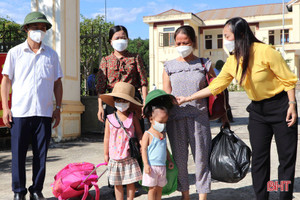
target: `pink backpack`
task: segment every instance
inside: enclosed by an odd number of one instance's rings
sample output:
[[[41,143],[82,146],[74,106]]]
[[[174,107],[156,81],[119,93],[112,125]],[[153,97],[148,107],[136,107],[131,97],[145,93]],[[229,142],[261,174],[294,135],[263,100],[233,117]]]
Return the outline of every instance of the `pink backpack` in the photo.
[[[96,193],[95,199],[99,199],[100,192],[97,184],[98,178],[96,171],[97,168],[102,165],[106,165],[108,163],[102,163],[96,166],[95,168],[94,164],[85,162],[81,163],[70,163],[56,174],[54,178],[55,180],[53,184],[51,184],[52,188],[52,192],[59,200],[63,200],[74,197],[78,196],[83,195],[82,200],[86,199],[89,193],[89,189],[94,185]]]

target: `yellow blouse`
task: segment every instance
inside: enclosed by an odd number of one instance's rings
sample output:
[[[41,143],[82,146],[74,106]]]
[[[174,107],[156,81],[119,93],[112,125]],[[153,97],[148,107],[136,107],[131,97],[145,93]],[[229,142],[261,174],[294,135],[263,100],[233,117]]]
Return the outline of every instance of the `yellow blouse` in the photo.
[[[283,90],[288,91],[294,88],[297,81],[296,75],[291,72],[285,61],[279,52],[269,45],[261,43],[253,43],[251,47],[250,52],[249,64],[245,78],[243,82],[242,81],[242,86],[245,90],[250,100],[259,101],[265,99],[270,98],[283,91]],[[236,74],[237,62],[234,55],[229,56],[220,73],[210,84],[208,87],[213,95],[216,95],[228,87],[234,77],[238,82],[240,79],[242,70],[241,61],[239,67],[238,71]]]

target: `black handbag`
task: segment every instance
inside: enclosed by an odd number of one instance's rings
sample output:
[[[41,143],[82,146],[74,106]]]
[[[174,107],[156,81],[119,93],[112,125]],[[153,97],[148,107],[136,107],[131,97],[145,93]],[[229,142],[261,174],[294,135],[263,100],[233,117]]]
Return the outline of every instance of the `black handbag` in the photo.
[[[210,158],[211,176],[214,179],[222,182],[235,183],[241,180],[245,177],[248,172],[250,166],[251,152],[250,148],[232,131],[228,128],[221,128],[220,132],[212,141],[212,149]]]
[[[141,157],[140,148],[141,147],[139,142],[138,138],[134,137],[130,137],[130,136],[127,131],[120,119],[118,117],[116,113],[115,112],[115,116],[121,127],[125,132],[129,139],[130,154],[132,158],[139,159]]]

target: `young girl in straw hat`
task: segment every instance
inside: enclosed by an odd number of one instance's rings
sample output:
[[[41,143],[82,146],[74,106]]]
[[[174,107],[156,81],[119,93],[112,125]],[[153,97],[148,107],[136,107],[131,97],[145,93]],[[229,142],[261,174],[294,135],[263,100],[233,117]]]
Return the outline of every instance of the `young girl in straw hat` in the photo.
[[[116,108],[116,112],[107,116],[105,127],[104,144],[104,152],[105,162],[108,162],[108,171],[109,183],[114,186],[116,199],[119,200],[124,199],[123,185],[127,185],[127,199],[133,199],[135,194],[135,187],[134,183],[142,179],[141,171],[137,160],[130,156],[129,145],[129,138],[127,134],[131,137],[137,137],[140,141],[142,137],[142,133],[138,118],[131,111],[135,109],[141,109],[142,105],[134,98],[135,94],[135,87],[129,83],[121,82],[115,83],[115,85],[111,93],[100,95],[102,101],[111,106]],[[127,132],[122,128],[118,120],[119,119],[121,121]]]

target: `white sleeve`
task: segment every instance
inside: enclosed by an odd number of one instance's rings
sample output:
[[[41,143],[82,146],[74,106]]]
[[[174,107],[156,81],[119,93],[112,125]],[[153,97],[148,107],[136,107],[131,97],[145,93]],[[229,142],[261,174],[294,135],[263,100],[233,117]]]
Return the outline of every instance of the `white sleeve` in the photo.
[[[13,53],[10,51],[12,50],[10,50],[7,55],[5,61],[4,66],[2,72],[3,75],[8,75],[10,80],[12,81],[14,77],[15,61],[14,56],[13,58]]]
[[[55,81],[58,80],[58,79],[63,77],[63,74],[61,66],[59,60],[58,56],[56,52],[54,52],[54,63],[53,63],[55,71]]]

